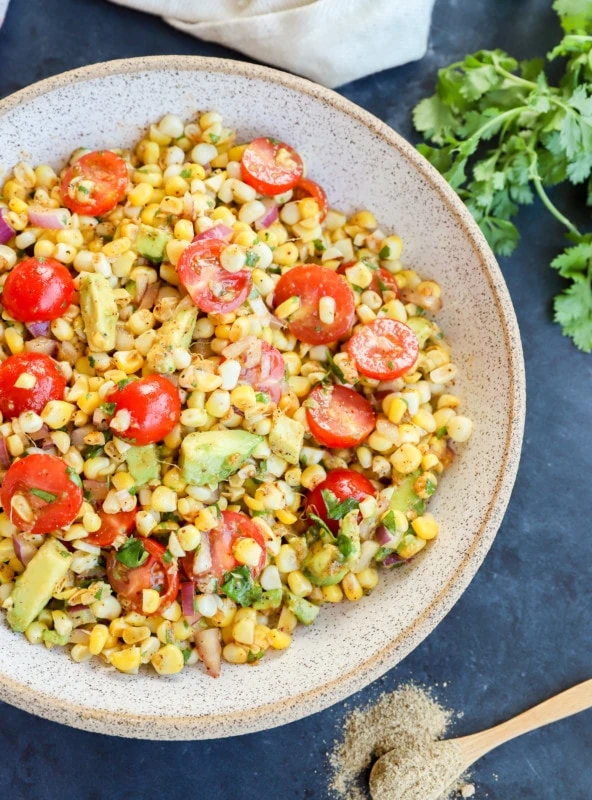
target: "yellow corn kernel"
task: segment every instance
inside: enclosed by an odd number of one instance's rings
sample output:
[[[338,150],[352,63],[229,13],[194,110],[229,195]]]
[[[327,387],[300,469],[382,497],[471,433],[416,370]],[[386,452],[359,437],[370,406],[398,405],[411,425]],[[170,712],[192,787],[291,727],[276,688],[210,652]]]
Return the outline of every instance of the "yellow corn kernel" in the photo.
[[[88,392],[80,397],[77,401],[78,407],[85,413],[91,416],[98,407],[102,404],[103,400],[98,392]]]
[[[135,481],[129,472],[117,472],[112,476],[111,481],[114,487],[119,491],[128,490],[135,486]]]
[[[140,142],[136,148],[136,153],[139,159],[145,164],[157,164],[160,154],[160,149],[157,142],[145,139]]]
[[[280,572],[285,573],[290,573],[299,569],[299,559],[295,549],[289,544],[282,544],[279,549],[279,551],[275,557],[275,564]]]
[[[14,327],[10,327],[5,330],[4,335],[5,342],[12,354],[16,355],[22,353],[24,350],[24,340],[20,333]]]
[[[104,624],[95,624],[90,635],[88,646],[89,651],[93,655],[99,655],[105,646],[109,638],[109,629]]]
[[[343,599],[343,592],[339,584],[330,585],[322,587],[322,591],[323,597],[327,602],[336,603],[340,603]]]
[[[176,511],[177,497],[176,493],[171,489],[165,486],[160,485],[153,491],[150,505],[153,510],[162,513],[167,513]]]
[[[174,236],[178,239],[188,241],[192,241],[194,234],[194,230],[193,225],[190,220],[182,219],[177,221],[174,228]]]
[[[109,657],[110,662],[118,671],[130,674],[137,674],[141,663],[141,656],[140,647],[129,647],[129,648],[111,653]]]
[[[414,556],[424,548],[426,544],[426,540],[423,539],[412,534],[406,534],[403,539],[397,550],[397,554],[403,558],[408,559]]]
[[[262,555],[262,547],[253,539],[249,537],[247,538],[239,538],[233,548],[233,554],[236,560],[241,564],[253,567],[258,566]]]
[[[372,231],[376,229],[378,224],[376,218],[370,211],[362,210],[353,215],[349,221],[349,225],[356,226]]]
[[[439,532],[439,524],[429,512],[411,521],[411,525],[416,535],[421,539],[426,540],[430,540],[436,537]]]
[[[356,574],[356,576],[360,585],[364,591],[369,591],[375,588],[378,583],[379,577],[378,572],[375,568],[367,567],[367,568]]]
[[[281,523],[286,525],[290,525],[296,522],[298,518],[296,515],[291,512],[284,509],[280,509],[276,511],[276,517]]]
[[[74,405],[65,401],[55,400],[50,400],[45,406],[40,415],[44,422],[50,428],[56,430],[63,427],[69,423],[76,409]]]
[[[403,245],[401,238],[397,235],[393,235],[385,238],[381,243],[380,258],[389,261],[395,261],[400,259],[402,253]]]
[[[38,621],[34,621],[27,627],[25,631],[25,635],[29,642],[33,644],[40,644],[43,640],[43,632],[49,629],[47,625],[43,623]]]
[[[402,420],[408,408],[407,404],[402,397],[394,396],[388,405],[387,416],[390,422],[398,425]]]
[[[311,197],[306,197],[298,201],[298,209],[301,220],[316,217],[320,212],[319,206],[316,200]]]
[[[122,637],[125,643],[130,645],[139,643],[149,638],[151,634],[150,628],[146,626],[133,626],[125,628],[122,632]]]
[[[408,474],[414,471],[420,466],[422,458],[422,454],[420,450],[412,444],[406,443],[398,448],[390,457],[390,462],[396,471],[403,475]]]
[[[273,252],[273,262],[280,266],[292,267],[298,261],[299,255],[297,246],[292,242],[286,242],[278,246]]]
[[[242,664],[247,663],[248,657],[248,649],[232,642],[228,642],[222,650],[222,656],[228,663],[235,664]]]
[[[128,194],[128,201],[134,206],[143,206],[147,205],[151,197],[153,188],[148,182],[142,182],[135,185]]]
[[[301,485],[307,489],[312,490],[319,484],[326,479],[327,475],[323,467],[319,464],[313,464],[304,469],[301,476]]]
[[[9,201],[8,205],[9,209],[16,214],[25,214],[28,210],[28,205],[21,199],[15,196]]]
[[[254,641],[255,629],[255,622],[251,619],[240,619],[234,622],[232,631],[234,640],[241,644],[252,645]]]
[[[142,611],[146,614],[153,614],[158,610],[160,603],[160,594],[154,589],[142,589]]]
[[[363,590],[358,580],[358,576],[350,572],[345,576],[341,582],[341,585],[346,598],[351,601],[357,601],[363,597]]]
[[[52,241],[43,239],[45,240],[39,240],[35,243],[34,248],[34,254],[38,259],[43,257],[47,258],[52,257],[55,249],[55,245]]]
[[[292,639],[290,634],[278,629],[271,629],[268,635],[268,640],[270,645],[273,649],[280,650],[286,649],[290,646]]]
[[[80,644],[75,644],[72,648],[70,652],[70,657],[77,663],[81,663],[90,660],[92,657],[89,648],[84,645]]]
[[[309,579],[300,570],[296,570],[289,573],[287,578],[288,584],[292,593],[299,597],[305,597],[312,591],[313,587]]]
[[[428,471],[439,466],[440,463],[438,457],[432,453],[426,453],[422,458],[421,467],[423,471]]]
[[[265,506],[264,502],[258,499],[252,497],[246,494],[244,495],[244,501],[248,508],[254,511],[265,511]]]
[[[432,433],[436,431],[436,422],[433,414],[421,407],[412,418],[413,423],[427,432]]]

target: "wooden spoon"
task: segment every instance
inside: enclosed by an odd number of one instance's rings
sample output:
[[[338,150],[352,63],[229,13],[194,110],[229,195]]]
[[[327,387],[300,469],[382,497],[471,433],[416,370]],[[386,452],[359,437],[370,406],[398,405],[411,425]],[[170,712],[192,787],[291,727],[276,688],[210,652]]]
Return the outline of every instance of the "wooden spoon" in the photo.
[[[472,764],[493,749],[516,737],[592,707],[592,678],[569,689],[501,724],[469,736],[436,742],[429,754],[429,770],[424,757],[423,766],[421,760],[421,754],[414,753],[409,759],[402,759],[396,750],[386,753],[374,764],[370,776],[370,788],[373,800],[438,800]]]

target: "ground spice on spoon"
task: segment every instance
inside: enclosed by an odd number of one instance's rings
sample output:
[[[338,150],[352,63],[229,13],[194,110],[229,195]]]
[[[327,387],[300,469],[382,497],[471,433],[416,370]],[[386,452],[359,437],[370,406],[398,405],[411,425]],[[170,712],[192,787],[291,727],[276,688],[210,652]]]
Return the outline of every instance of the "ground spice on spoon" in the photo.
[[[433,773],[434,768],[431,753],[435,741],[444,737],[453,716],[452,712],[439,705],[428,691],[409,683],[393,692],[381,695],[376,702],[364,708],[354,710],[345,721],[342,738],[336,745],[329,758],[332,774],[330,789],[335,796],[344,800],[368,800],[367,782],[370,768],[376,759],[388,751],[397,750],[401,761],[408,761],[421,776],[426,789],[425,797],[438,776]],[[461,780],[461,785],[451,787],[449,794],[455,792],[462,797],[470,797],[474,791],[472,785]],[[385,787],[394,800],[423,800],[423,796],[399,798],[395,784]],[[449,765],[452,774],[460,772],[455,762]],[[449,757],[454,761],[454,750]]]

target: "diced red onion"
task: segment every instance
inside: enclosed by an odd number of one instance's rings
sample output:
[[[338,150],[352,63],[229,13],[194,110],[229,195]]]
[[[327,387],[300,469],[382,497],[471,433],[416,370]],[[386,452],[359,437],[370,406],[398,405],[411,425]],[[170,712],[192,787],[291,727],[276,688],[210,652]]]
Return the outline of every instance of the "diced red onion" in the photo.
[[[37,553],[37,547],[32,542],[28,541],[19,533],[15,533],[12,537],[14,550],[19,561],[25,566],[26,566]]]
[[[278,218],[278,206],[275,200],[265,200],[263,202],[266,207],[266,212],[253,223],[257,231],[270,227]]]
[[[40,353],[51,356],[55,355],[58,349],[58,341],[43,336],[39,336],[34,339],[25,342],[25,351],[28,352]]]
[[[67,229],[70,218],[70,214],[69,210],[65,208],[49,209],[37,209],[30,207],[28,211],[28,215],[31,225],[44,229],[59,230]]]
[[[256,337],[252,336],[247,336],[229,345],[222,351],[222,355],[226,358],[233,359],[241,355],[254,342]]]
[[[10,465],[10,458],[6,444],[6,440],[2,437],[0,437],[0,467],[7,470]]]
[[[223,224],[217,224],[207,230],[202,232],[194,237],[192,241],[194,242],[199,241],[203,241],[209,239],[219,239],[225,241],[229,241],[235,231],[231,228]]]
[[[391,567],[397,565],[401,565],[411,560],[409,559],[405,559],[400,556],[396,553],[391,553],[385,557],[382,563],[384,567]]]
[[[34,337],[47,337],[50,333],[50,321],[41,321],[39,322],[26,323],[26,327],[31,335]]]
[[[91,500],[97,502],[103,501],[106,497],[108,492],[108,485],[106,481],[100,481],[89,479],[85,479],[83,482],[83,487],[85,491],[89,493]]]
[[[215,678],[219,677],[221,666],[221,645],[220,632],[218,628],[209,628],[195,632],[195,642],[198,654],[205,666],[209,675]]]
[[[74,604],[76,605],[68,606],[68,612],[74,613],[78,613],[88,608],[89,607],[83,604]]]
[[[15,232],[8,222],[6,218],[9,210],[4,207],[0,207],[0,244],[4,244],[10,240],[15,234]]]
[[[101,432],[107,430],[108,426],[108,418],[104,411],[100,408],[97,408],[93,413],[93,417],[92,419],[94,426],[98,428]]]
[[[50,432],[48,426],[44,424],[38,431],[34,432],[28,434],[30,438],[34,441],[38,441],[43,439],[49,436]]]
[[[378,543],[382,546],[387,546],[401,537],[395,537],[384,525],[380,525],[375,532],[374,537]]]
[[[71,441],[72,445],[78,449],[81,449],[84,445],[84,438],[90,433],[94,432],[94,427],[91,425],[86,425],[79,428],[74,429],[71,434]]]
[[[282,329],[287,327],[287,323],[279,319],[274,315],[270,313],[269,324],[272,329]]]
[[[193,575],[200,575],[207,572],[211,569],[212,563],[211,551],[208,533],[202,531],[200,548],[194,559],[193,570]]]
[[[192,581],[181,582],[181,604],[183,613],[190,624],[192,624],[200,619],[201,615],[196,611],[194,603],[195,599],[195,587]]]

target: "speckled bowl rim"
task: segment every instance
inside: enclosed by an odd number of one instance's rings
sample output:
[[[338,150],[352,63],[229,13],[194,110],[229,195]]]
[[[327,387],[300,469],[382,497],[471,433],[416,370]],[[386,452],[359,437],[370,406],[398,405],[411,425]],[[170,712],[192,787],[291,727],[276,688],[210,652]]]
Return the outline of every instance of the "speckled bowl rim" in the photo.
[[[82,705],[51,697],[0,674],[0,699],[15,706],[52,720],[91,731],[124,736],[157,739],[203,739],[255,732],[291,722],[322,710],[361,689],[393,667],[421,643],[451,609],[478,570],[494,539],[510,498],[519,463],[525,416],[525,372],[519,329],[509,293],[498,265],[481,232],[463,203],[436,170],[405,140],[373,115],[333,91],[299,77],[263,66],[238,61],[197,56],[152,56],[104,62],[62,73],[31,85],[0,101],[0,118],[16,107],[67,85],[108,76],[161,70],[215,72],[272,82],[319,100],[358,121],[397,150],[427,181],[456,219],[474,250],[490,288],[504,331],[504,341],[510,373],[509,420],[503,458],[486,515],[468,550],[448,583],[420,616],[379,652],[333,681],[280,702],[266,703],[247,711],[204,716],[166,717],[147,714],[121,714],[114,718],[113,712],[90,710]]]

